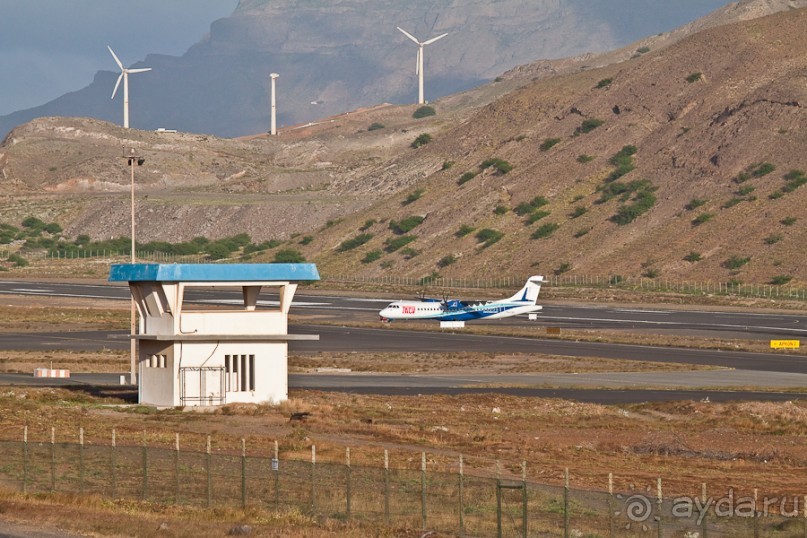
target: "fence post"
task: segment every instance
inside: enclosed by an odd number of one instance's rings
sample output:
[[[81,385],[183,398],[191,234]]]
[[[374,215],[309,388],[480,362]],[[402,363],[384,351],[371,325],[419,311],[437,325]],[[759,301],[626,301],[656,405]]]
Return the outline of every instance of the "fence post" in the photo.
[[[427,522],[426,492],[426,453],[422,451],[421,456],[421,513],[422,529],[425,530]]]
[[[175,448],[174,459],[175,467],[174,465],[175,479],[175,504],[179,504],[180,490],[180,435],[177,431],[175,434]]]
[[[502,510],[501,487],[501,472],[500,461],[496,459],[496,480],[495,484],[496,490],[496,499],[497,529],[497,538],[502,538]]]
[[[28,428],[27,423],[24,427],[23,452],[23,492],[24,495],[27,494],[28,468]]]
[[[389,494],[390,487],[389,464],[389,454],[387,448],[384,451],[384,504],[385,524],[388,525],[390,524],[390,517]]]
[[[55,443],[55,427],[51,427],[51,492],[54,492],[56,488],[56,466]]]
[[[527,462],[522,460],[522,534],[523,538],[527,538],[528,534],[528,502],[527,479]]]
[[[707,516],[708,514],[707,495],[707,489],[705,481],[702,485],[702,490],[701,495],[702,505],[705,507],[702,516],[702,534],[703,538],[708,538]]]
[[[212,504],[212,487],[211,452],[211,436],[207,434],[206,443],[206,452],[205,463],[207,479],[207,507],[209,508]]]
[[[657,479],[657,514],[656,518],[657,522],[657,528],[658,538],[663,538],[662,512],[663,508],[662,480],[659,476]]]
[[[148,455],[146,439],[146,432],[144,429],[143,433],[142,444],[142,499],[145,500],[148,498]]]
[[[242,451],[241,458],[241,492],[242,508],[246,510],[247,500],[246,473],[246,455],[245,440],[243,437],[241,440],[241,447]]]
[[[111,497],[114,499],[116,496],[116,431],[113,427],[112,432],[112,439],[110,451],[110,464],[111,486]]]
[[[759,538],[758,515],[758,489],[754,487],[754,504],[753,527],[753,532],[754,538]]]
[[[84,428],[80,426],[79,433],[79,490],[80,494],[84,494],[84,477],[85,473],[84,468]]]
[[[568,468],[565,468],[564,473],[564,489],[563,502],[564,524],[564,538],[568,538],[569,536],[569,472]]]
[[[311,510],[313,516],[316,512],[316,486],[315,477],[316,455],[316,446],[312,444],[311,451],[311,472],[310,476],[311,480]]]
[[[458,495],[459,509],[458,513],[459,517],[459,536],[462,538],[464,535],[464,505],[463,507],[464,499],[463,497],[464,493],[464,468],[463,455],[459,454],[459,466],[458,489]]]
[[[349,522],[351,518],[351,472],[350,451],[350,447],[346,447],[346,512],[346,517]]]
[[[614,517],[613,494],[613,473],[609,473],[608,478],[608,495],[607,499],[608,511],[608,519],[609,537],[613,538],[614,532],[614,522],[613,515]]]
[[[276,439],[274,442],[274,457],[272,463],[272,468],[274,476],[275,492],[275,511],[277,512],[279,509],[280,496],[279,491],[279,449],[278,442]]]

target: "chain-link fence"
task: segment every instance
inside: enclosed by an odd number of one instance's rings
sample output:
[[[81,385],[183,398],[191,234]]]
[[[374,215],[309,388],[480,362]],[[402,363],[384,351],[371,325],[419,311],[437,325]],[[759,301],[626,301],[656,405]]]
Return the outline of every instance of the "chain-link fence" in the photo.
[[[496,472],[494,476],[466,472],[462,458],[452,470],[429,470],[425,453],[421,455],[421,469],[391,467],[386,450],[383,465],[351,465],[349,448],[343,463],[317,462],[315,446],[308,461],[279,458],[278,448],[270,455],[249,455],[243,440],[240,453],[213,453],[208,440],[206,451],[180,450],[178,435],[175,447],[118,446],[113,438],[109,445],[84,443],[82,430],[80,443],[29,441],[26,428],[23,441],[0,441],[0,486],[28,494],[57,492],[203,507],[225,506],[280,511],[293,510],[334,519],[437,531],[458,536],[528,537],[725,537],[807,537],[807,497],[773,499],[729,493],[719,498],[694,497],[663,495],[661,479],[655,491],[621,493],[614,491],[610,477],[608,491],[598,491],[570,488],[568,469],[561,485],[540,484],[528,479],[526,462],[522,464],[520,477]]]

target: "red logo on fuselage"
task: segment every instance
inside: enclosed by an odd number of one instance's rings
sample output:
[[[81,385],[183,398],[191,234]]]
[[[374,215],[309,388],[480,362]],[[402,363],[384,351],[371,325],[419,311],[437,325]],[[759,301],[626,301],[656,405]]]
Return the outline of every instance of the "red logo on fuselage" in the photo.
[[[405,314],[415,314],[416,310],[416,306],[403,306],[402,309],[402,313]]]

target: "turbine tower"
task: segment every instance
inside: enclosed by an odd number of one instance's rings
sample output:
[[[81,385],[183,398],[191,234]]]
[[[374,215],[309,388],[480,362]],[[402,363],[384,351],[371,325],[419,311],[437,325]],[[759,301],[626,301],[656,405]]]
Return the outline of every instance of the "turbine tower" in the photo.
[[[276,87],[276,80],[280,75],[276,73],[270,73],[271,85],[271,120],[270,135],[274,136],[277,135],[276,120],[276,99],[275,95]]]
[[[128,76],[130,74],[145,72],[150,71],[152,68],[143,68],[133,69],[125,68],[122,63],[109,45],[108,48],[115,61],[121,70],[121,73],[118,78],[112,94],[111,99],[114,99],[122,78],[124,89],[124,128],[129,128],[129,111]]]
[[[418,49],[416,67],[416,74],[419,75],[419,91],[418,104],[425,104],[424,93],[424,46],[431,44],[448,35],[447,33],[438,36],[422,42],[418,41],[414,36],[399,27],[395,27],[411,40],[418,45]]]

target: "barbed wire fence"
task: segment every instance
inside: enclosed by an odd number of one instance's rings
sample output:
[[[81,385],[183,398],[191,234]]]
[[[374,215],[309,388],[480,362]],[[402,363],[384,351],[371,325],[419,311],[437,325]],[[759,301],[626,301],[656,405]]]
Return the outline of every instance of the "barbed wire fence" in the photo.
[[[807,535],[807,497],[784,497],[779,504],[758,498],[757,491],[742,497],[732,491],[718,499],[708,497],[704,483],[700,495],[673,497],[663,491],[661,479],[643,491],[617,492],[612,475],[608,475],[607,488],[602,491],[572,488],[569,469],[563,471],[561,485],[543,484],[530,480],[527,462],[505,472],[498,461],[494,475],[466,468],[462,455],[447,470],[431,468],[426,453],[405,459],[421,463],[419,468],[393,466],[387,450],[378,465],[351,464],[351,450],[347,447],[343,462],[319,461],[313,444],[309,461],[282,457],[277,441],[269,454],[256,454],[242,438],[239,452],[214,451],[210,435],[202,451],[187,450],[176,433],[172,448],[149,446],[145,431],[140,446],[118,444],[114,429],[108,444],[85,442],[84,430],[80,428],[78,442],[57,442],[55,428],[50,429],[50,439],[33,440],[26,425],[19,440],[0,440],[0,487],[26,494],[68,493],[202,508],[227,507],[285,512],[292,511],[344,521],[436,531],[461,536],[534,537],[638,537],[642,536],[727,537],[792,537]]]

